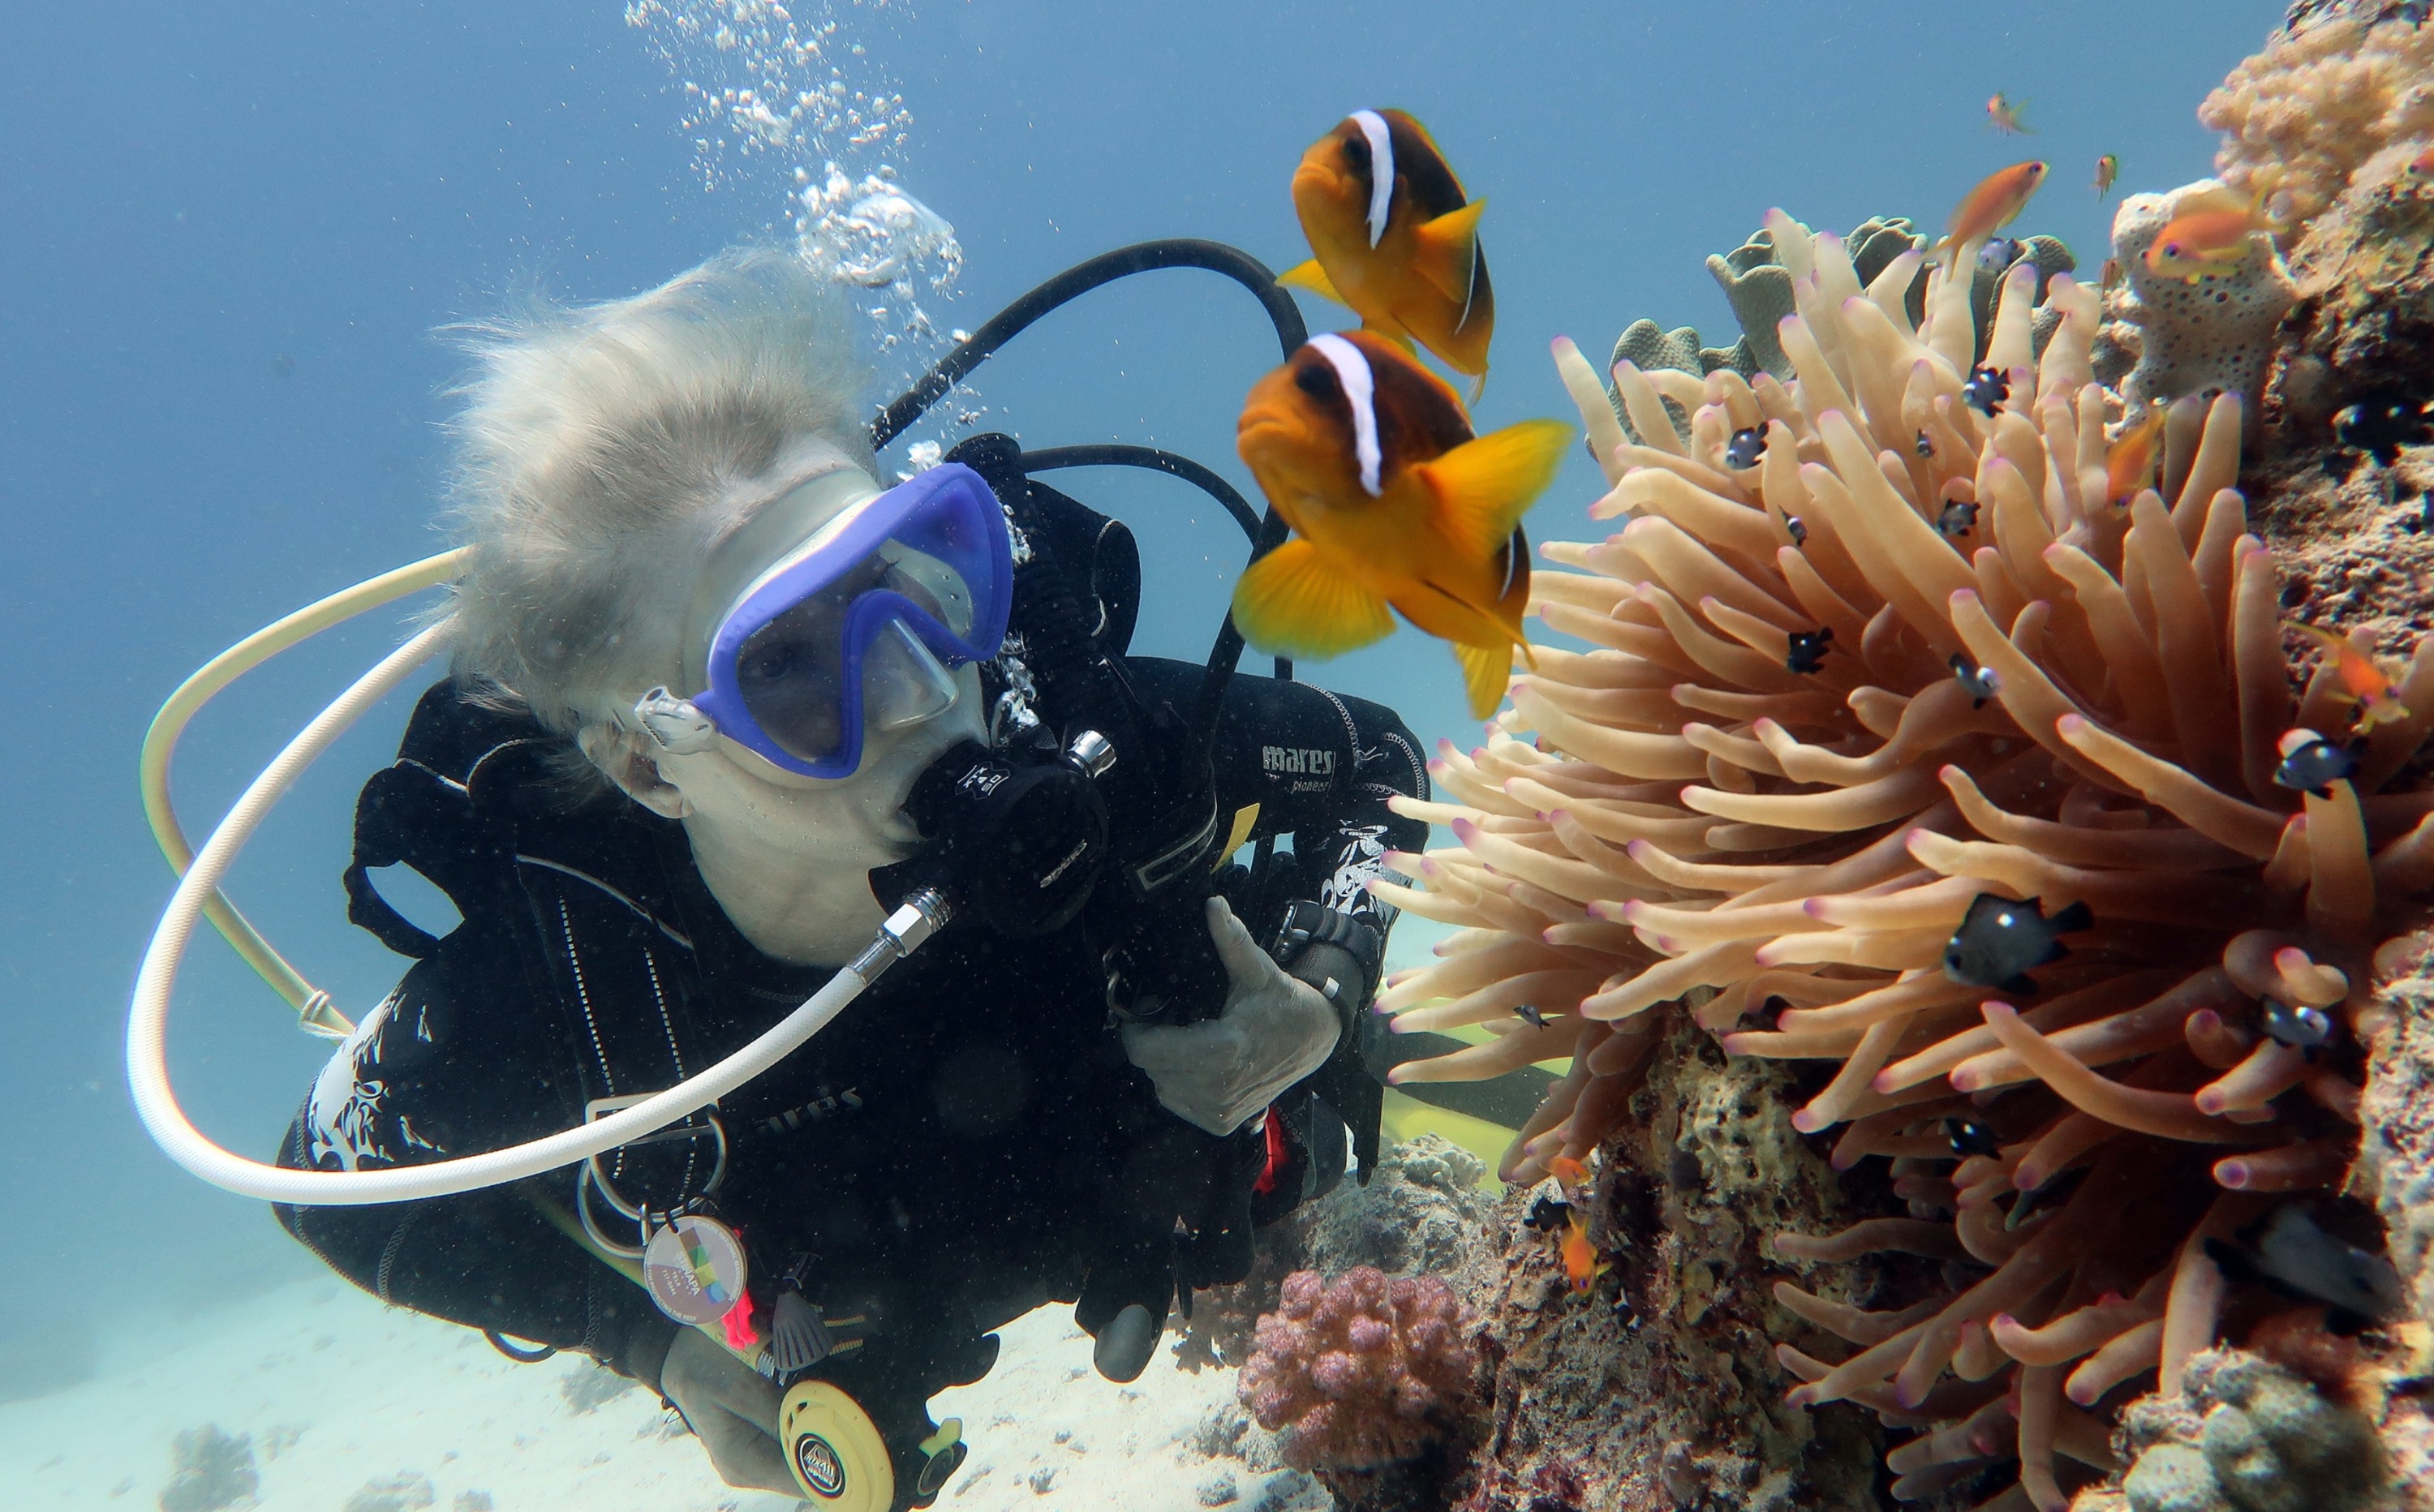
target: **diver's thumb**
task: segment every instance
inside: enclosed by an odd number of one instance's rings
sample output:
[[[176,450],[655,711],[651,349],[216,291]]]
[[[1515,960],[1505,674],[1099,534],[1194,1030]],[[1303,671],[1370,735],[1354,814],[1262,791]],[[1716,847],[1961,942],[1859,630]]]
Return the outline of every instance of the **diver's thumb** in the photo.
[[[1212,896],[1208,902],[1207,912],[1212,944],[1233,985],[1245,990],[1261,982],[1276,969],[1268,955],[1256,944],[1225,898]]]

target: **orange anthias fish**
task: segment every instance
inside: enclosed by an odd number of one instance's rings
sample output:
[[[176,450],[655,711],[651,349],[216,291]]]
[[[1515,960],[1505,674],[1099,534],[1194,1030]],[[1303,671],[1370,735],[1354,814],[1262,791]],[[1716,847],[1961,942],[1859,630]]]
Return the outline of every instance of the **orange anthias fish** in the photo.
[[[2026,125],[2022,114],[2029,101],[2012,102],[2000,92],[1987,99],[1985,110],[1989,125],[2000,135],[2034,134],[2033,129]]]
[[[2434,146],[2429,146],[2411,160],[2404,171],[2420,184],[2434,180]]]
[[[2223,186],[2188,195],[2180,200],[2175,215],[2156,235],[2144,256],[2150,270],[2194,284],[2209,279],[2237,275],[2250,264],[2256,235],[2275,229],[2263,213],[2258,200]]]
[[[2107,452],[2107,502],[2125,503],[2151,483],[2154,478],[2167,415],[2167,407],[2156,405],[2144,416],[2125,429]]]
[[[1404,343],[1417,341],[1460,374],[1484,379],[1494,321],[1494,298],[1477,229],[1483,203],[1470,201],[1426,129],[1405,111],[1358,110],[1306,151],[1292,181],[1292,198],[1314,258],[1286,272],[1281,280],[1351,307],[1370,330]]]
[[[2117,180],[2120,163],[2118,155],[2108,153],[2100,156],[2097,161],[2092,185],[2095,194],[2100,198],[2108,195]]]
[[[2030,161],[2002,169],[1981,180],[1957,206],[1948,224],[1947,236],[1931,256],[1943,257],[1966,243],[1991,234],[2014,219],[2042,184],[2048,171],[2045,161]]]
[[[2357,705],[2356,729],[2360,732],[2370,731],[2381,724],[2409,719],[2411,711],[2398,698],[2391,679],[2381,665],[2349,637],[2296,621],[2293,626],[2319,642],[2333,660],[2341,697]]]
[[[1611,1267],[1611,1263],[1600,1257],[1589,1238],[1586,1225],[1575,1211],[1568,1215],[1567,1231],[1560,1244],[1560,1254],[1568,1288],[1574,1294],[1586,1293],[1593,1287],[1597,1279]]]
[[[1252,388],[1238,426],[1238,450],[1295,537],[1246,569],[1234,589],[1233,617],[1247,641],[1263,650],[1321,658],[1374,642],[1394,629],[1390,606],[1424,631],[1451,642],[1464,671],[1472,717],[1485,719],[1503,697],[1531,577],[1519,517],[1554,476],[1573,429],[1555,420],[1528,420],[1477,438],[1452,389],[1398,347],[1369,331],[1318,335]]]
[[[1566,1191],[1572,1191],[1586,1183],[1589,1172],[1585,1163],[1571,1157],[1559,1155],[1548,1162],[1548,1174]]]

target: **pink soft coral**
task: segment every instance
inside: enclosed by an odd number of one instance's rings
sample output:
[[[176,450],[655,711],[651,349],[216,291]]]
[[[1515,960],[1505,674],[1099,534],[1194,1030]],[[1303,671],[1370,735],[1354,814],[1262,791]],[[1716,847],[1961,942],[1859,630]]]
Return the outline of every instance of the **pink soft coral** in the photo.
[[[1439,1436],[1469,1400],[1477,1355],[1470,1336],[1474,1321],[1443,1281],[1431,1276],[1390,1279],[1374,1267],[1360,1266],[1328,1285],[1312,1270],[1295,1271],[1283,1282],[1279,1312],[1258,1319],[1256,1351],[1243,1368],[1239,1391],[1263,1428],[1287,1431],[1282,1449],[1287,1462],[1301,1470],[1365,1470],[1414,1457]]]

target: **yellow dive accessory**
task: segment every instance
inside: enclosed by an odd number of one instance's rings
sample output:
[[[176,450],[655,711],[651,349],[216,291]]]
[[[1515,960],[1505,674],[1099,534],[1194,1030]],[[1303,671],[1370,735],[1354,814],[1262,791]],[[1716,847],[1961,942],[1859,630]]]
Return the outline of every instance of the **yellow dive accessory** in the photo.
[[[780,1413],[780,1442],[799,1490],[816,1507],[846,1512],[886,1512],[895,1501],[895,1473],[884,1442],[875,1424],[851,1397],[832,1384],[815,1379],[798,1383],[784,1395]]]

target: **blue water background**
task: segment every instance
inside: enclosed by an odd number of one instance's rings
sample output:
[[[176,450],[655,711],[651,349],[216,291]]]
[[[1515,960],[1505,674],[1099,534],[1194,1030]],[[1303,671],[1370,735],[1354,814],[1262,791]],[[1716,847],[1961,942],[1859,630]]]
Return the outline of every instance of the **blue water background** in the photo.
[[[132,1117],[120,1065],[126,993],[169,880],[136,804],[135,751],[151,711],[183,675],[229,642],[310,599],[430,551],[454,358],[432,328],[494,310],[521,281],[591,299],[641,289],[777,219],[780,187],[749,174],[712,194],[694,176],[668,72],[608,1],[539,3],[12,6],[0,18],[0,511],[8,550],[0,639],[9,652],[0,883],[0,1205],[21,1252],[90,1292],[0,1292],[0,1360],[36,1311],[135,1325],[302,1274],[313,1266],[254,1204],[210,1191],[159,1157]],[[1303,256],[1285,187],[1299,152],[1351,108],[1399,104],[1428,122],[1486,212],[1500,324],[1480,429],[1570,411],[1545,353],[1566,332],[1596,359],[1642,314],[1727,346],[1736,331],[1701,259],[1738,245],[1777,203],[1820,229],[1898,212],[1935,226],[1980,175],[2033,152],[2055,170],[2020,229],[2064,236],[2092,278],[2112,212],[2086,186],[2099,153],[2121,153],[2124,191],[2172,187],[2206,173],[2213,146],[2193,108],[2279,17],[2269,0],[1895,7],[1879,4],[1197,5],[926,0],[915,11],[840,9],[915,114],[903,179],[957,226],[969,263],[941,325],[973,326],[1024,287],[1086,256],[1139,238],[1196,234],[1238,243],[1280,268]],[[986,419],[1037,446],[1101,439],[1156,442],[1208,460],[1251,489],[1230,444],[1243,391],[1277,356],[1252,301],[1205,274],[1134,279],[1038,326],[977,378]],[[240,864],[232,890],[272,939],[356,1013],[384,993],[402,964],[344,924],[338,885],[354,788],[394,744],[403,700],[344,741],[276,816]],[[326,1050],[208,934],[182,984],[172,1041],[179,1083],[199,1125],[234,1147],[266,1157]],[[177,772],[182,810],[199,830],[295,729],[397,636],[394,618],[329,637],[235,688],[197,723]],[[1073,484],[1134,523],[1150,561],[1140,649],[1202,655],[1243,551],[1231,524],[1181,484],[1123,474]],[[1475,738],[1446,650],[1409,631],[1310,675],[1397,705],[1426,737]],[[1579,455],[1530,520],[1536,537],[1603,535],[1580,512],[1603,488]],[[2036,137],[2000,140],[1981,125],[1993,91],[2028,98]]]

